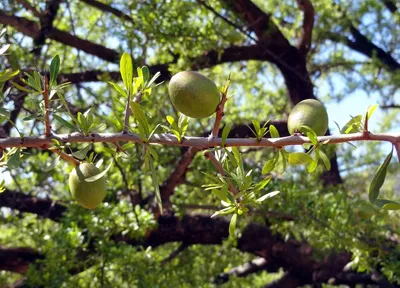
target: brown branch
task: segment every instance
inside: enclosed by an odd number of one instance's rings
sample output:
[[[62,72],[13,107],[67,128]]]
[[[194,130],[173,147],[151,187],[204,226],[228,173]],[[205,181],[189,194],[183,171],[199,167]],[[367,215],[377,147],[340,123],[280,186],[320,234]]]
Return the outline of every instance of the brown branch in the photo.
[[[220,284],[218,285],[225,283],[229,281],[230,276],[241,277],[245,277],[249,275],[250,274],[256,273],[261,271],[276,272],[279,270],[279,267],[266,261],[265,259],[260,257],[261,258],[256,258],[242,265],[233,268],[226,272],[219,274],[214,281],[215,284]]]
[[[16,2],[23,6],[25,9],[32,12],[34,16],[38,17],[38,18],[42,15],[40,11],[39,11],[28,2],[29,1],[23,0],[16,0]]]
[[[79,166],[80,162],[78,160],[67,154],[58,149],[49,149],[53,152],[59,155],[60,155],[61,159],[65,160],[66,161],[71,165],[74,167]]]
[[[395,2],[392,0],[382,0],[382,1],[385,6],[390,12],[394,14],[398,12],[398,9]]]
[[[48,38],[83,51],[87,53],[98,57],[103,60],[116,63],[120,57],[118,52],[95,43],[80,38],[72,35],[64,31],[55,28],[51,28],[48,32],[47,36]],[[16,16],[12,16],[8,15],[2,11],[0,11],[0,23],[14,27],[18,31],[30,37],[34,38],[38,37],[40,31],[37,23],[28,19]]]
[[[296,288],[300,286],[302,286],[308,282],[304,281],[300,278],[293,275],[292,273],[288,272],[287,272],[279,279],[272,282],[265,286],[263,287],[266,288],[279,288],[283,287],[288,288]]]
[[[387,66],[389,70],[394,71],[400,69],[400,63],[395,60],[390,54],[375,44],[359,31],[357,28],[350,24],[350,31],[355,40],[352,40],[346,37],[341,34],[335,33],[326,33],[327,37],[332,41],[337,43],[341,43],[347,46],[351,49],[356,51],[370,58],[376,57],[380,62]]]
[[[21,212],[33,213],[41,217],[47,218],[58,222],[61,218],[63,213],[67,212],[67,206],[59,202],[44,198],[40,198],[14,191],[7,190],[0,194],[0,206],[18,210]]]
[[[35,47],[32,51],[34,55],[39,56],[41,52],[42,47],[45,43],[46,38],[51,29],[52,29],[53,23],[57,14],[57,12],[62,1],[63,0],[48,0],[46,3],[46,7],[43,13],[39,18],[40,22],[40,28],[39,32],[35,38],[34,39],[34,43]]]
[[[47,76],[44,76],[44,89],[42,93],[43,93],[44,100],[45,118],[45,136],[48,137],[51,135],[50,113],[50,109],[49,92],[49,85]]]
[[[229,87],[230,78],[230,74],[227,81],[228,89],[222,93],[222,97],[220,102],[218,106],[217,105],[215,120],[213,128],[209,138],[210,139],[218,137],[218,133],[220,129],[220,124],[222,119],[224,115],[224,107],[227,100],[228,100],[227,95]]]
[[[304,15],[303,18],[303,22],[301,36],[298,41],[297,47],[299,50],[301,54],[306,55],[308,52],[311,46],[312,42],[312,35],[314,23],[314,8],[310,0],[296,0],[300,10],[302,10]]]
[[[167,257],[161,261],[161,265],[162,263],[163,265],[169,262],[175,258],[182,252],[188,248],[190,246],[186,245],[184,242],[175,250]]]
[[[102,11],[110,13],[124,20],[130,21],[130,22],[134,23],[134,20],[130,16],[115,8],[111,6],[95,0],[81,0],[81,2],[83,2]]]
[[[228,177],[227,179],[227,174],[224,170],[221,164],[217,159],[212,152],[208,151],[204,153],[204,155],[205,157],[210,160],[217,170],[219,174],[220,174],[225,177],[228,184],[228,189],[233,195],[237,195],[239,192],[235,186],[232,183]]]
[[[28,269],[30,264],[34,263],[36,260],[43,259],[43,256],[34,250],[30,248],[22,248],[18,247],[14,248],[7,248],[0,245],[0,270],[10,271],[16,273],[25,274]]]

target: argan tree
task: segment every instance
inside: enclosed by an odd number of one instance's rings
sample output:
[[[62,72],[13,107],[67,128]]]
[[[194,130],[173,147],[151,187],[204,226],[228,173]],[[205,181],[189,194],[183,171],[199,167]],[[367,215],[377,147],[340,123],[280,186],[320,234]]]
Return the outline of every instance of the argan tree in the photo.
[[[395,0],[344,1],[310,0],[283,1],[217,0],[164,1],[30,0],[4,0],[0,5],[0,140],[2,181],[0,187],[0,284],[6,287],[209,287],[327,287],[332,286],[395,287],[400,284],[400,269],[397,179],[400,144],[396,102],[400,80],[400,9]],[[327,106],[335,102],[352,112],[348,115],[328,112],[330,130],[326,131],[325,109],[317,99]]]

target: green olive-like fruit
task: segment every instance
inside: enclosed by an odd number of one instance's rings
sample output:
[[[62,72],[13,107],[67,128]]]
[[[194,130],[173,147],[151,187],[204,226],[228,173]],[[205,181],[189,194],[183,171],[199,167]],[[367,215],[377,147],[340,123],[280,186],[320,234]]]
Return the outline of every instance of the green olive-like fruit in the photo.
[[[210,116],[216,112],[217,107],[220,102],[220,92],[214,82],[205,76],[197,72],[191,71],[184,71],[178,73],[171,78],[168,89],[173,106],[180,112],[185,115],[192,118],[205,118]]]
[[[317,136],[324,136],[328,128],[328,115],[326,110],[323,104],[317,100],[313,99],[307,99],[302,101],[295,105],[290,114],[288,118],[288,130],[291,135],[300,131],[301,126],[307,126],[314,130]]]
[[[74,197],[78,204],[88,209],[93,209],[97,207],[104,199],[106,194],[106,189],[105,178],[104,176],[92,182],[85,181],[85,179],[99,174],[101,171],[92,163],[83,162],[72,170],[69,176],[69,186],[72,196]]]

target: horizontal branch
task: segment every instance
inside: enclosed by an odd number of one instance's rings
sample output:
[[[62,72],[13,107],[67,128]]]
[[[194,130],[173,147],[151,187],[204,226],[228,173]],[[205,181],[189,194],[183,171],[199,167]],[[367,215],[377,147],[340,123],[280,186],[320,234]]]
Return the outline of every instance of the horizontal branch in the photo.
[[[31,148],[35,147],[38,148],[51,146],[53,140],[57,140],[62,143],[114,143],[119,141],[141,143],[170,145],[175,146],[194,147],[200,149],[205,149],[218,146],[222,146],[222,138],[216,138],[210,139],[207,137],[185,137],[181,142],[173,134],[155,134],[147,141],[142,140],[138,134],[126,133],[128,134],[118,133],[91,133],[88,137],[80,133],[72,133],[70,134],[53,134],[48,137],[44,136],[31,136],[23,138],[17,137],[12,137],[0,139],[0,148],[21,147]],[[281,148],[285,146],[295,146],[307,143],[311,143],[308,137],[296,135],[277,138],[265,138],[258,140],[255,138],[228,138],[225,142],[225,147],[268,147]],[[395,133],[370,133],[365,135],[361,133],[344,134],[318,137],[319,143],[325,142],[331,144],[362,141],[380,141],[393,143],[400,142],[400,132]]]

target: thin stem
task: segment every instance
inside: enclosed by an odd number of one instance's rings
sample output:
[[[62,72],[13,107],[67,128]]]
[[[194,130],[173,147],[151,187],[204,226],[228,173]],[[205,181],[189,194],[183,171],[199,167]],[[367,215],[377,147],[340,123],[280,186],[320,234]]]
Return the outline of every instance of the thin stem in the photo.
[[[79,165],[80,163],[79,161],[65,153],[60,150],[56,149],[49,149],[53,152],[59,155],[64,160],[68,162],[75,167]]]
[[[220,128],[220,123],[224,115],[224,107],[227,100],[227,96],[229,85],[230,80],[230,76],[229,74],[228,81],[228,86],[226,90],[223,94],[222,92],[222,98],[218,106],[217,105],[216,116],[214,126],[212,132],[210,136],[210,139],[218,137],[218,133]]]
[[[130,133],[125,134],[117,133],[91,133],[87,135],[80,133],[56,134],[52,133],[48,138],[44,135],[38,136],[27,136],[23,138],[17,137],[0,138],[0,148],[21,147],[31,148],[29,147],[46,148],[46,145],[50,147],[53,139],[62,143],[114,143],[120,141],[139,143],[145,143],[138,134]],[[306,143],[311,143],[308,137],[297,135],[277,138],[262,138],[260,141],[255,138],[227,138],[224,147],[270,147],[281,148],[287,146],[299,146]],[[194,147],[202,150],[218,146],[222,146],[222,138],[214,138],[210,141],[208,137],[186,137],[180,141],[173,135],[164,133],[162,134],[154,134],[151,138],[146,141],[146,144],[160,144],[172,146]],[[400,141],[400,132],[392,133],[369,133],[367,136],[362,133],[342,134],[338,135],[322,136],[317,138],[319,143],[326,142],[330,144],[364,141],[374,141],[389,142],[394,145]]]
[[[49,91],[49,85],[47,76],[44,76],[44,88],[43,92],[45,111],[45,133],[46,137],[49,137],[51,134],[50,115],[50,110]]]
[[[129,90],[128,92],[128,96],[126,105],[125,110],[125,114],[124,125],[122,133],[125,134],[128,132],[129,124],[129,118],[131,114],[130,104],[131,100],[131,96]]]
[[[214,155],[214,154],[208,151],[204,153],[204,156],[210,160],[216,168],[219,173],[223,176],[226,177],[227,175],[221,164]],[[226,180],[228,184],[228,188],[230,192],[234,195],[238,194],[238,190],[236,188],[232,183],[229,178],[226,178]]]

